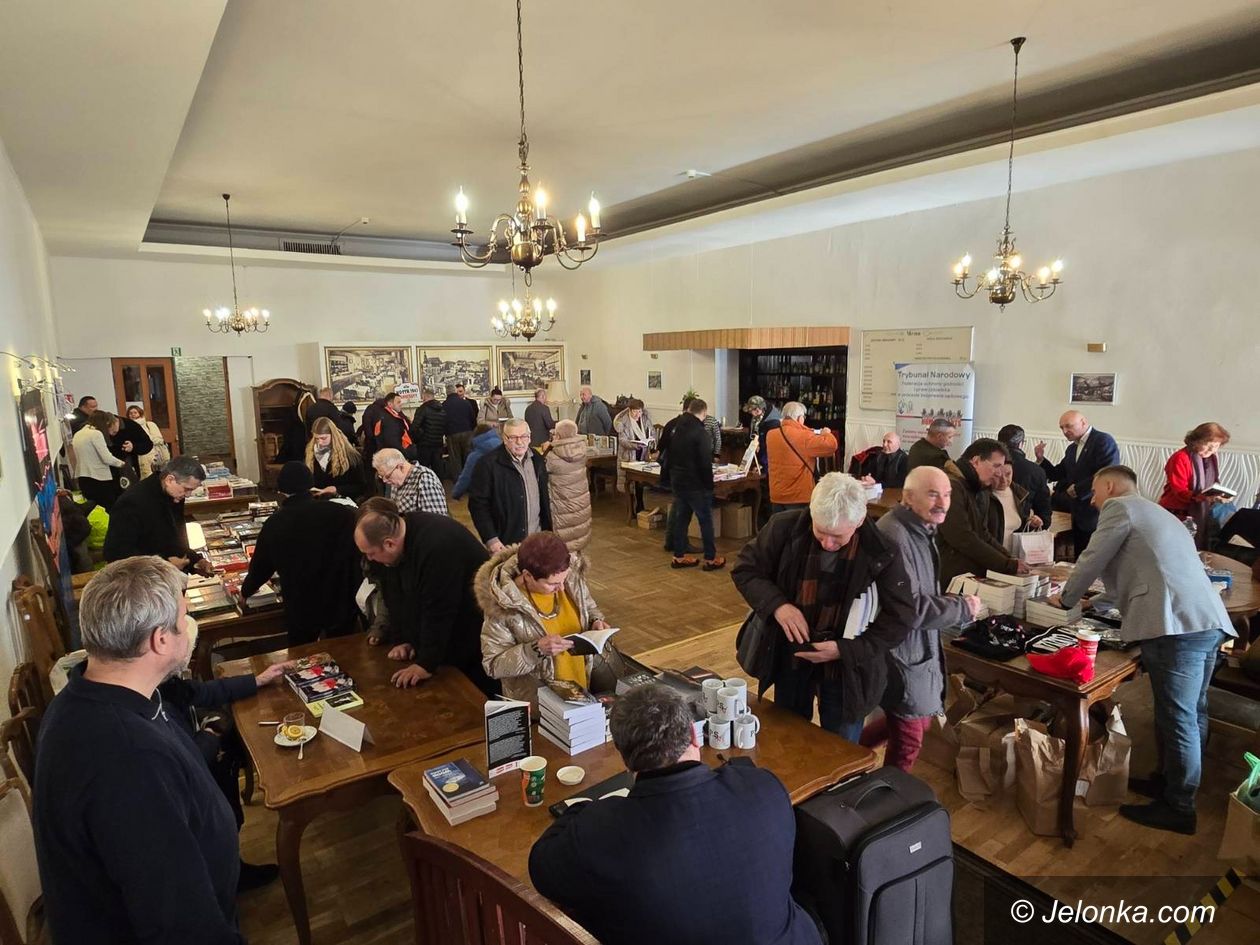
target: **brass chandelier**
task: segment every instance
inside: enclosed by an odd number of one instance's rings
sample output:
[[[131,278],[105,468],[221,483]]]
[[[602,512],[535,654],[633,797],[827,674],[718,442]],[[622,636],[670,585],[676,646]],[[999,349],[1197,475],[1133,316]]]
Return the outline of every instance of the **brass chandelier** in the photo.
[[[215,333],[233,332],[239,335],[246,332],[266,332],[270,326],[270,311],[251,307],[242,311],[239,305],[234,263],[234,250],[230,217],[230,194],[222,194],[225,204],[225,210],[229,243],[229,253],[233,291],[233,307],[220,306],[213,310],[207,308],[203,310],[207,329]]]
[[[1000,306],[1000,311],[1016,299],[1017,292],[1021,292],[1027,302],[1034,303],[1049,298],[1061,283],[1062,259],[1057,259],[1048,266],[1043,266],[1032,276],[1022,270],[1023,259],[1016,249],[1015,238],[1010,226],[1010,215],[1017,108],[1019,51],[1027,38],[1017,37],[1010,41],[1014,51],[1015,59],[1010,139],[1008,157],[1008,176],[1004,227],[997,241],[997,249],[994,255],[995,265],[977,277],[974,287],[968,284],[972,257],[966,253],[953,268],[953,285],[959,298],[969,299],[984,291],[989,301]]]
[[[498,314],[491,318],[491,326],[499,337],[523,338],[528,342],[540,332],[547,331],[554,327],[557,305],[554,298],[548,298],[545,303],[537,297],[531,297],[529,284],[526,285],[523,301],[515,296],[515,281],[513,277],[513,297],[510,302],[502,298],[498,303]]]
[[[456,212],[453,245],[458,246],[463,263],[473,268],[482,268],[506,253],[512,264],[522,269],[527,287],[532,282],[532,269],[542,263],[546,256],[553,254],[562,267],[573,270],[595,256],[601,236],[600,205],[593,192],[588,206],[589,218],[579,213],[574,224],[574,241],[570,243],[560,220],[547,212],[547,195],[541,185],[532,186],[528,177],[529,144],[526,132],[521,0],[516,1],[520,121],[518,202],[513,212],[499,214],[491,225],[489,239],[480,250],[470,245],[467,238],[474,232],[467,225],[468,198],[461,187],[455,199]]]

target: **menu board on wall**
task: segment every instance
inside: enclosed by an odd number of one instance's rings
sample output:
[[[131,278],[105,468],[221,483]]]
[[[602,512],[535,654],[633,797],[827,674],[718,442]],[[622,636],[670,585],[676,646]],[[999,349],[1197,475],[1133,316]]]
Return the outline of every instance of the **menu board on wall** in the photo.
[[[867,409],[895,411],[897,406],[897,375],[895,365],[919,362],[968,362],[972,360],[974,328],[970,326],[934,328],[861,330],[860,406]]]

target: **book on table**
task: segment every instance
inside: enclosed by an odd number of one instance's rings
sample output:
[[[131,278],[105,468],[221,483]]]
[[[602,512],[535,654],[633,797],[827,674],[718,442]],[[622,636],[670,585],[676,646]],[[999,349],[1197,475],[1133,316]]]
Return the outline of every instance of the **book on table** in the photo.
[[[435,805],[449,823],[455,825],[496,810],[499,796],[497,789],[466,759],[462,758],[426,769],[423,776],[424,785]]]
[[[486,702],[484,707],[486,748],[488,776],[492,778],[517,768],[521,760],[532,754],[532,743],[530,723],[530,707],[528,702],[505,699],[494,699]]]
[[[549,729],[546,721],[541,721],[539,725],[539,733],[542,737],[551,742],[564,753],[571,757],[604,745],[607,740],[603,732],[596,736],[585,737],[579,740],[572,740]]]
[[[354,680],[324,651],[299,660],[292,669],[285,673],[285,680],[304,703],[329,702],[335,698],[354,691]]]

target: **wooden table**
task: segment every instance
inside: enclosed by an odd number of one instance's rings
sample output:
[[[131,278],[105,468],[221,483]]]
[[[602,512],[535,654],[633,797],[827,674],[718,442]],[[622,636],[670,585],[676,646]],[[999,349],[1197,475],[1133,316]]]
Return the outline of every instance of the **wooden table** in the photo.
[[[605,454],[588,454],[585,461],[588,475],[589,490],[594,493],[596,489],[597,478],[601,476],[610,477],[614,484],[616,479],[618,459],[616,451]]]
[[[423,770],[439,763],[464,757],[485,774],[485,757],[481,745],[451,752],[430,762],[397,768],[389,777],[424,833],[456,844],[490,861],[532,888],[527,870],[528,854],[535,840],[553,821],[547,807],[626,770],[623,761],[611,742],[571,758],[535,730],[533,750],[548,760],[544,805],[532,809],[524,806],[521,794],[519,772],[511,772],[494,779],[500,795],[497,811],[452,827],[434,805],[423,785]],[[773,771],[785,785],[794,804],[851,775],[874,769],[877,757],[871,750],[852,744],[798,716],[750,693],[750,710],[762,720],[757,747],[751,750],[729,749],[720,752],[706,746],[702,751],[705,763],[719,765],[723,758],[749,756],[760,766]],[[577,764],[587,771],[582,784],[563,786],[554,775],[559,766]]]
[[[903,492],[902,488],[886,488],[878,499],[867,502],[867,509],[868,517],[877,520],[889,511],[901,503]]]
[[[395,689],[389,682],[390,675],[404,664],[387,660],[383,648],[368,646],[364,633],[326,640],[219,665],[218,675],[256,674],[275,662],[326,651],[355,679],[356,688],[366,703],[350,712],[366,724],[375,742],[358,753],[324,735],[306,744],[301,762],[296,751],[275,746],[273,725],[260,726],[258,721],[278,719],[303,707],[297,696],[283,683],[267,688],[256,697],[236,702],[231,707],[241,737],[256,767],[266,807],[278,811],[277,854],[281,877],[301,945],[311,943],[310,926],[301,868],[300,847],[303,830],[320,813],[357,807],[374,797],[391,792],[386,776],[396,768],[428,759],[484,741],[484,696],[463,674],[444,667],[430,681],[411,689]]]
[[[251,610],[245,614],[232,610],[197,617],[198,633],[190,668],[196,678],[208,680],[213,677],[211,657],[214,646],[226,639],[241,638],[258,638],[287,633],[283,604],[275,604]]]
[[[1210,567],[1223,570],[1229,570],[1233,576],[1233,585],[1222,597],[1227,613],[1235,622],[1249,618],[1260,612],[1260,584],[1252,577],[1252,568],[1224,555],[1209,553],[1206,557]]]
[[[212,518],[222,513],[232,511],[246,511],[251,503],[261,501],[261,496],[257,494],[242,494],[229,497],[214,499],[186,499],[184,505],[184,511],[185,519],[191,520],[195,517],[207,516]]]
[[[717,481],[714,484],[714,499],[729,499],[744,495],[751,496],[753,528],[758,528],[763,475],[759,472],[751,471],[746,475],[737,479]],[[628,524],[635,524],[637,511],[643,506],[643,491],[645,487],[661,488],[659,472],[651,472],[629,468],[624,468],[625,482],[628,501]]]
[[[1098,650],[1094,677],[1089,683],[1079,686],[1067,680],[1049,676],[1033,670],[1024,655],[1003,663],[971,653],[945,642],[946,663],[951,673],[963,673],[967,678],[986,685],[995,686],[1006,692],[1047,702],[1058,710],[1065,725],[1065,755],[1059,807],[1059,831],[1066,845],[1072,846],[1077,835],[1074,823],[1074,802],[1076,785],[1088,741],[1090,706],[1110,698],[1121,683],[1136,676],[1140,669],[1140,650],[1136,646],[1126,651]]]

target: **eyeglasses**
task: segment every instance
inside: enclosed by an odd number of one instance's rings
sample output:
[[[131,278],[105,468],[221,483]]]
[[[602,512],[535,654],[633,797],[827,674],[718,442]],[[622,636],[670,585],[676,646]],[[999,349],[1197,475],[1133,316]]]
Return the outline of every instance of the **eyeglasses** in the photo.
[[[383,481],[387,480],[396,471],[404,465],[403,463],[397,463],[387,471],[379,472],[377,477]]]
[[[531,439],[531,435],[527,433],[522,435],[505,435],[504,439],[509,441],[518,442],[526,442]]]

